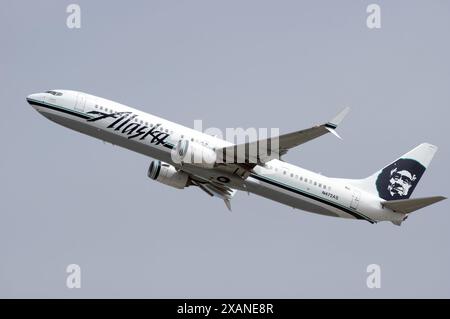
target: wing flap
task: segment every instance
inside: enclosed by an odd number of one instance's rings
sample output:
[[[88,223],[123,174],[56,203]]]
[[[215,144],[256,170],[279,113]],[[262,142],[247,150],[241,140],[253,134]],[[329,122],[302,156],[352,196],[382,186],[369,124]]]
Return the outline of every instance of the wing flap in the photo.
[[[231,211],[231,200],[237,191],[237,190],[222,185],[211,181],[204,183],[198,181],[192,180],[192,183],[196,186],[197,186],[206,193],[211,196],[214,196],[222,199],[224,202],[227,208]]]

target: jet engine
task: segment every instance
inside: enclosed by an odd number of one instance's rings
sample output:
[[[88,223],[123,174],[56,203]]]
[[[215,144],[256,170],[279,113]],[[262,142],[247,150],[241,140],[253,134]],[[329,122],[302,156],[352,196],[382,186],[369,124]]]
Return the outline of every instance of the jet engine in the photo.
[[[179,189],[183,189],[189,185],[189,175],[184,172],[175,170],[175,167],[167,163],[157,160],[153,160],[150,165],[147,173],[148,177],[159,182]]]
[[[217,158],[215,151],[198,143],[187,140],[180,140],[177,144],[173,149],[172,154],[172,159],[175,163],[184,164],[188,164],[204,168],[210,169],[214,167],[216,162]]]

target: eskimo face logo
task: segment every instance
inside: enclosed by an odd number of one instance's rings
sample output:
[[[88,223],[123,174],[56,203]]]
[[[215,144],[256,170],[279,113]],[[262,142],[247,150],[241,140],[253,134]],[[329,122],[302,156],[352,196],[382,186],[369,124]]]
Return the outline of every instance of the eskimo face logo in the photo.
[[[414,189],[425,170],[425,167],[415,160],[409,159],[400,159],[383,169],[379,175],[376,182],[377,189],[380,197],[386,200],[401,199],[409,198]]]

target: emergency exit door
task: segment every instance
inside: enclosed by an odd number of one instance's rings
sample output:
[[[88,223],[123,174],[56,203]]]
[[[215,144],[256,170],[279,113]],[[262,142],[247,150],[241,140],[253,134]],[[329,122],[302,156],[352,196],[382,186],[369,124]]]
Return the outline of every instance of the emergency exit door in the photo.
[[[360,200],[361,192],[358,190],[353,190],[352,199],[350,204],[350,208],[353,209],[357,210]]]

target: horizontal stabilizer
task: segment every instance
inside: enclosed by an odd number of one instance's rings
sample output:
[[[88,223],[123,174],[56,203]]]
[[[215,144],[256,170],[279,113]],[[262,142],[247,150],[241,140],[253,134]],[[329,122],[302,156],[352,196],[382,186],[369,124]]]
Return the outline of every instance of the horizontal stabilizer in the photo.
[[[405,199],[386,201],[382,202],[382,205],[396,212],[407,214],[435,203],[440,201],[446,199],[446,197],[440,196],[433,196],[435,197],[430,197],[410,199]]]

